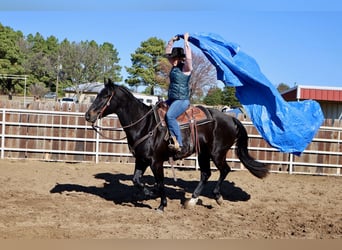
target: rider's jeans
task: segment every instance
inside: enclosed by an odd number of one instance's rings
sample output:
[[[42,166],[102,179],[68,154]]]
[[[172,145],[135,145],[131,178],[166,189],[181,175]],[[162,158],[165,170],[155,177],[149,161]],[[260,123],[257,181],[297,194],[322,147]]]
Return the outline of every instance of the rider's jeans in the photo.
[[[169,106],[169,108],[166,114],[166,121],[168,125],[168,127],[172,136],[175,136],[180,146],[183,146],[181,133],[180,128],[176,119],[179,116],[188,108],[190,104],[190,100],[184,99],[186,100],[167,100],[166,102]]]

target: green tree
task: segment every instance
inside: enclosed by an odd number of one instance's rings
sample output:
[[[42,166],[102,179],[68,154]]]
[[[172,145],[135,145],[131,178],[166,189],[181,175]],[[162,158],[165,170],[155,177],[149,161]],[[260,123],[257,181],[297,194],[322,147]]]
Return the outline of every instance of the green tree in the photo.
[[[11,98],[12,94],[18,91],[20,91],[24,88],[23,84],[19,81],[14,79],[7,78],[6,75],[20,75],[24,74],[24,69],[22,66],[23,55],[21,52],[19,45],[23,40],[23,36],[22,32],[15,32],[12,28],[4,26],[0,23],[0,84],[1,92],[9,95],[9,98]]]
[[[38,82],[46,83],[44,84],[50,87],[52,82],[56,77],[56,70],[55,63],[56,65],[58,46],[58,41],[56,37],[50,36],[45,40],[43,36],[39,33],[34,34],[36,35],[29,34],[26,39],[26,42],[22,48],[23,53],[25,53],[25,60],[23,64],[25,70],[30,76],[30,84],[34,84]]]
[[[100,77],[101,79],[108,78],[112,79],[115,82],[120,82],[122,81],[122,77],[120,73],[121,69],[121,67],[119,64],[120,59],[118,55],[118,51],[115,49],[113,44],[106,42],[99,46],[100,61],[99,59],[101,66],[102,70],[102,74]]]
[[[203,99],[204,104],[212,106],[219,105],[223,104],[222,103],[222,90],[220,88],[216,87],[214,87],[209,90],[207,95],[205,96],[204,101]]]
[[[240,107],[241,105],[237,98],[235,94],[236,90],[234,87],[229,87],[225,86],[223,89],[222,94],[222,102],[221,104],[230,106],[231,107]]]
[[[155,87],[160,86],[166,85],[166,79],[162,77],[164,75],[160,68],[163,60],[165,65],[165,58],[162,57],[164,53],[165,42],[163,40],[153,37],[147,40],[142,42],[140,46],[131,56],[132,67],[126,67],[126,71],[129,73],[128,78],[124,81],[131,86],[145,86],[150,88],[150,94],[154,95]]]
[[[280,83],[277,88],[277,89],[279,92],[280,93],[281,93],[291,88],[286,84],[284,83]]]
[[[109,77],[115,81],[121,81],[122,79],[120,74],[121,66],[117,63],[119,62],[118,53],[112,44],[106,43],[99,45],[94,41],[88,41],[77,43],[71,43],[66,39],[60,44],[59,53],[59,64],[62,65],[61,76],[61,80],[64,85],[72,85],[76,86],[81,83],[98,81],[102,81],[105,77]]]
[[[106,42],[100,45],[93,41],[70,42],[65,38],[60,44],[55,36],[50,36],[45,39],[40,33],[30,34],[25,38],[21,32],[16,32],[12,29],[4,26],[0,24],[0,77],[0,90],[10,94],[17,91],[19,92],[24,89],[20,81],[6,78],[3,75],[19,75],[26,74],[29,76],[27,82],[27,87],[32,84],[38,86],[41,82],[52,91],[56,90],[57,81],[59,84],[59,91],[67,86],[76,85],[86,82],[101,81],[106,77],[118,82],[123,81],[120,74],[121,68],[117,51],[112,44]],[[37,87],[33,85],[33,93]]]

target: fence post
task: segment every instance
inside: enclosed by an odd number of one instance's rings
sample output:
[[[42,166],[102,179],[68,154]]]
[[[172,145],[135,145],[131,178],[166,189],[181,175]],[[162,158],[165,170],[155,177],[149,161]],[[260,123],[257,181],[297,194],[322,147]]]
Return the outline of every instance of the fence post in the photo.
[[[4,108],[2,111],[2,131],[1,146],[1,159],[4,159],[5,142],[5,121],[6,113]]]
[[[96,164],[99,163],[99,141],[100,137],[99,133],[96,133],[96,144],[95,142],[96,146],[96,150],[95,148],[96,152],[95,157],[95,162]],[[101,125],[101,121],[99,118],[98,123],[99,121],[99,127],[101,127],[102,123]]]
[[[339,132],[338,130],[338,144],[339,146],[342,140],[341,135],[342,135],[340,130]],[[337,172],[336,173],[337,175],[341,175],[341,168],[337,168]],[[341,115],[340,117],[342,117],[342,112]]]
[[[292,174],[293,172],[293,154],[290,153],[289,156],[290,160],[289,158],[289,174]]]

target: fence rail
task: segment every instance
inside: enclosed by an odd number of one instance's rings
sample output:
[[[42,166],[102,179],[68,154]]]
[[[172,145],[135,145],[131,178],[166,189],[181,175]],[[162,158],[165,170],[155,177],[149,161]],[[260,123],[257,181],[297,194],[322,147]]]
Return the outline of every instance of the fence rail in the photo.
[[[128,149],[126,140],[122,140],[125,134],[122,129],[114,131],[106,131],[106,135],[114,140],[104,139],[92,130],[91,126],[84,120],[84,113],[88,106],[80,105],[76,107],[59,107],[60,110],[53,110],[57,107],[50,107],[50,110],[0,108],[0,121],[1,159],[8,158],[23,159],[21,158],[37,159],[49,161],[80,162],[111,162],[134,163],[134,158]],[[281,153],[268,145],[258,133],[250,121],[242,121],[249,134],[249,149],[252,156],[257,159],[271,165],[271,171],[276,172],[341,176],[342,160],[342,126],[339,122],[333,126],[322,126],[314,139],[300,157],[295,156],[291,154]],[[233,169],[238,170],[244,169],[233,149],[227,153],[227,162]],[[101,126],[105,128],[122,128],[115,114],[101,120]],[[178,166],[196,168],[197,166],[196,156],[193,155],[178,163]]]

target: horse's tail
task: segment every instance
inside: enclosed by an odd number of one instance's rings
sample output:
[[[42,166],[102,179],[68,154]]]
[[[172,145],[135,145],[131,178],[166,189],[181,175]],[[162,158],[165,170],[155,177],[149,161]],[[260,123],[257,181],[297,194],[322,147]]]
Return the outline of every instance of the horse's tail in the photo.
[[[242,123],[238,120],[239,119],[234,118],[234,121],[238,129],[237,139],[236,146],[236,153],[238,157],[245,167],[255,176],[259,178],[263,178],[266,177],[269,171],[269,167],[265,164],[255,160],[254,158],[249,155],[248,148],[248,135],[246,130]]]

